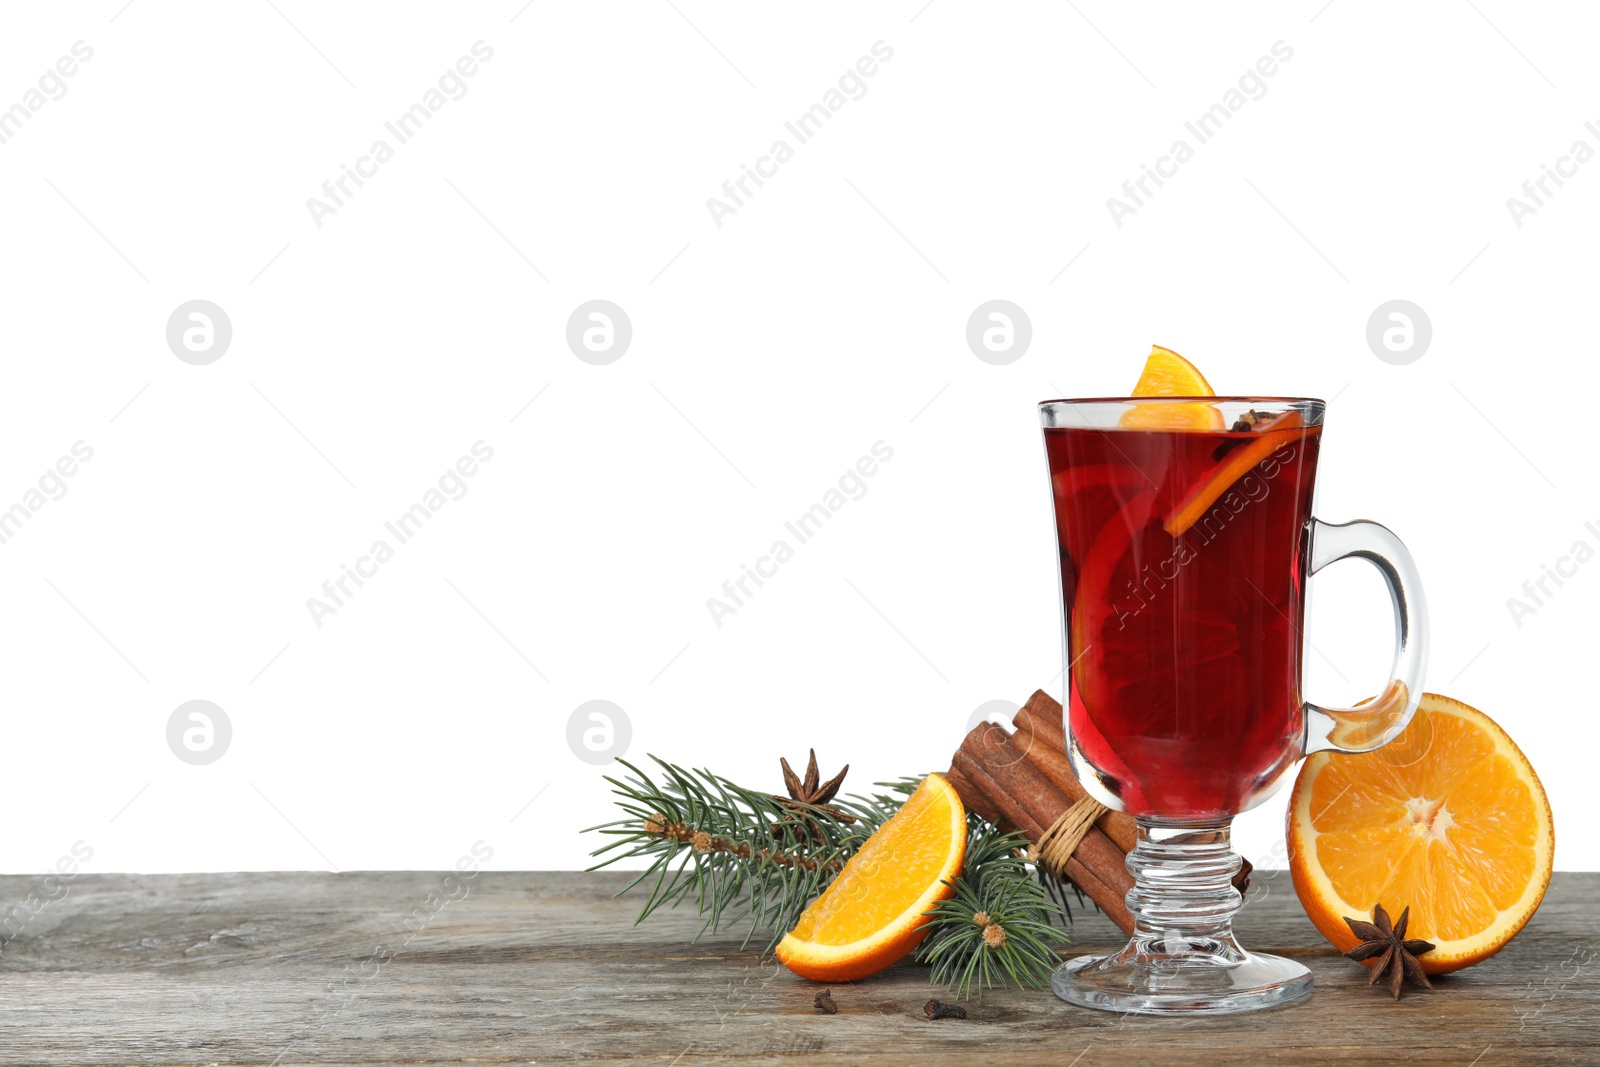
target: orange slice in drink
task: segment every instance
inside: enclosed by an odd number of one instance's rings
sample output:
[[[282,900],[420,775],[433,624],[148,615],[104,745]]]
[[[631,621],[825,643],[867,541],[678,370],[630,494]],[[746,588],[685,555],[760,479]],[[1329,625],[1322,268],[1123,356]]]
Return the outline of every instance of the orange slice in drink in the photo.
[[[1114,580],[1121,571],[1125,585],[1132,576],[1129,571],[1134,559],[1130,552],[1134,539],[1149,517],[1154,501],[1154,491],[1146,489],[1134,494],[1123,502],[1119,521],[1108,522],[1100,531],[1080,562],[1070,618],[1069,639],[1069,663],[1073,665],[1074,677],[1082,702],[1093,711],[1100,710],[1114,685],[1106,676],[1102,657],[1085,657],[1086,653],[1097,644],[1102,644],[1101,634],[1120,613],[1113,602]]]
[[[1175,351],[1154,345],[1131,396],[1137,397],[1192,397],[1215,396],[1214,391],[1198,369]],[[1222,430],[1224,418],[1214,405],[1203,403],[1165,402],[1132,406],[1120,417],[1119,426],[1125,429],[1164,430]]]
[[[1175,538],[1188,530],[1236,481],[1263,461],[1269,455],[1289,443],[1289,437],[1273,431],[1296,430],[1303,426],[1304,420],[1298,411],[1289,411],[1278,416],[1259,428],[1251,440],[1231,450],[1205,480],[1199,483],[1172,512],[1163,525],[1167,532]]]
[[[1146,475],[1137,469],[1126,465],[1108,465],[1104,464],[1062,470],[1051,476],[1055,495],[1064,499],[1100,488],[1118,489],[1149,484]]]
[[[778,959],[799,976],[821,982],[845,982],[875,974],[911,953],[925,937],[926,911],[955,892],[949,882],[960,873],[966,850],[967,822],[965,809],[955,790],[941,774],[930,774],[896,813],[869,837],[822,895],[805,909],[794,930],[787,934],[775,949]]]
[[[1309,756],[1295,784],[1288,815],[1288,844],[1293,884],[1313,924],[1342,952],[1358,943],[1343,917],[1370,920],[1374,904],[1381,903],[1392,916],[1411,908],[1408,936],[1433,942],[1436,947],[1419,958],[1425,972],[1435,975],[1469,966],[1497,952],[1517,934],[1538,907],[1551,878],[1554,842],[1552,812],[1537,774],[1509,736],[1485,714],[1448,697],[1425,693],[1411,725],[1387,747],[1359,755],[1320,753]]]

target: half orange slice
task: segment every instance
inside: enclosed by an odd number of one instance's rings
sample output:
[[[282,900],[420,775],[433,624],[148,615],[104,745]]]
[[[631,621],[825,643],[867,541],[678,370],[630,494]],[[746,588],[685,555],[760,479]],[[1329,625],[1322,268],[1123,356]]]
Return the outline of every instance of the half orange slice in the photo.
[[[1411,723],[1391,745],[1360,755],[1317,753],[1308,758],[1295,783],[1288,814],[1288,845],[1293,883],[1310,919],[1335,947],[1347,952],[1358,942],[1342,918],[1369,919],[1380,901],[1392,916],[1411,908],[1408,936],[1432,941],[1437,948],[1419,957],[1425,972],[1436,975],[1469,966],[1497,952],[1519,932],[1540,904],[1551,877],[1554,842],[1552,812],[1537,774],[1509,736],[1484,713],[1448,697],[1425,693]]]

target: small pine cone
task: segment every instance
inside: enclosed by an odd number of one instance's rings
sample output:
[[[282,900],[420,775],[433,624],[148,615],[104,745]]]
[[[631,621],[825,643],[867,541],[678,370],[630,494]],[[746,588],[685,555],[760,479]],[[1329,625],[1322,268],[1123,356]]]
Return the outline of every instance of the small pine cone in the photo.
[[[1006,943],[1008,935],[1003,926],[992,922],[985,925],[982,934],[984,944],[991,949],[998,950]]]
[[[983,911],[974,912],[972,919],[973,923],[981,927],[985,927],[989,925],[991,921],[987,912]]]
[[[655,813],[645,819],[644,828],[647,833],[656,835],[660,835],[664,833],[666,829],[667,819],[665,815],[660,813]]]
[[[701,830],[694,833],[691,838],[691,843],[696,852],[709,852],[712,848],[712,837],[708,832]]]

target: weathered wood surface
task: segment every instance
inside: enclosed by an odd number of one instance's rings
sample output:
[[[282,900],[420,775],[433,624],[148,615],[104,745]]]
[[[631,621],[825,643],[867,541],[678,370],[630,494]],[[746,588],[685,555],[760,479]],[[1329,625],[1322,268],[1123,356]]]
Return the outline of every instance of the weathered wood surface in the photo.
[[[724,937],[691,945],[692,914],[666,913],[634,928],[636,899],[611,900],[624,875],[484,872],[465,884],[436,872],[79,876],[7,938],[0,960],[0,1064],[656,1063],[661,1064],[914,1062],[925,1067],[1015,1062],[1096,1065],[1391,1062],[1486,1067],[1509,1064],[1600,1064],[1596,970],[1600,968],[1600,874],[1560,874],[1528,929],[1498,957],[1394,1003],[1365,983],[1366,971],[1338,957],[1305,920],[1284,873],[1261,872],[1238,927],[1247,946],[1303,958],[1316,973],[1317,990],[1307,1002],[1246,1016],[1179,1020],[1113,1015],[1066,1006],[1047,993],[1003,991],[969,1004],[969,1019],[927,1022],[921,1008],[931,993],[924,970],[910,964],[833,992],[840,1014],[818,1016],[811,1006],[816,987]],[[1110,946],[1116,931],[1091,912],[1077,919],[1075,952]],[[19,904],[40,887],[38,878],[0,877],[0,905]]]

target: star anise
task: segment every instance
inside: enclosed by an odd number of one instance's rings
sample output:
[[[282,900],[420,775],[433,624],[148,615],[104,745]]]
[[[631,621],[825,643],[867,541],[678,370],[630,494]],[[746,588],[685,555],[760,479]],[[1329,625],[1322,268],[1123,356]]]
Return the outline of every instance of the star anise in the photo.
[[[1428,989],[1432,987],[1417,957],[1436,948],[1432,942],[1405,938],[1409,917],[1409,906],[1403,911],[1397,923],[1391,924],[1390,917],[1381,904],[1375,904],[1373,912],[1373,923],[1347,917],[1343,919],[1354,934],[1363,940],[1361,944],[1343,955],[1350,959],[1359,962],[1379,957],[1367,984],[1374,984],[1386,977],[1394,999],[1399,1000],[1403,981],[1409,977]]]
[[[780,832],[788,825],[797,824],[803,829],[810,829],[810,822],[820,813],[842,823],[853,823],[857,820],[845,811],[828,804],[836,795],[849,769],[848,764],[829,781],[821,783],[815,752],[812,748],[803,781],[793,770],[785,758],[779,757],[788,797],[773,795],[777,801],[795,814],[796,818],[777,827]]]

